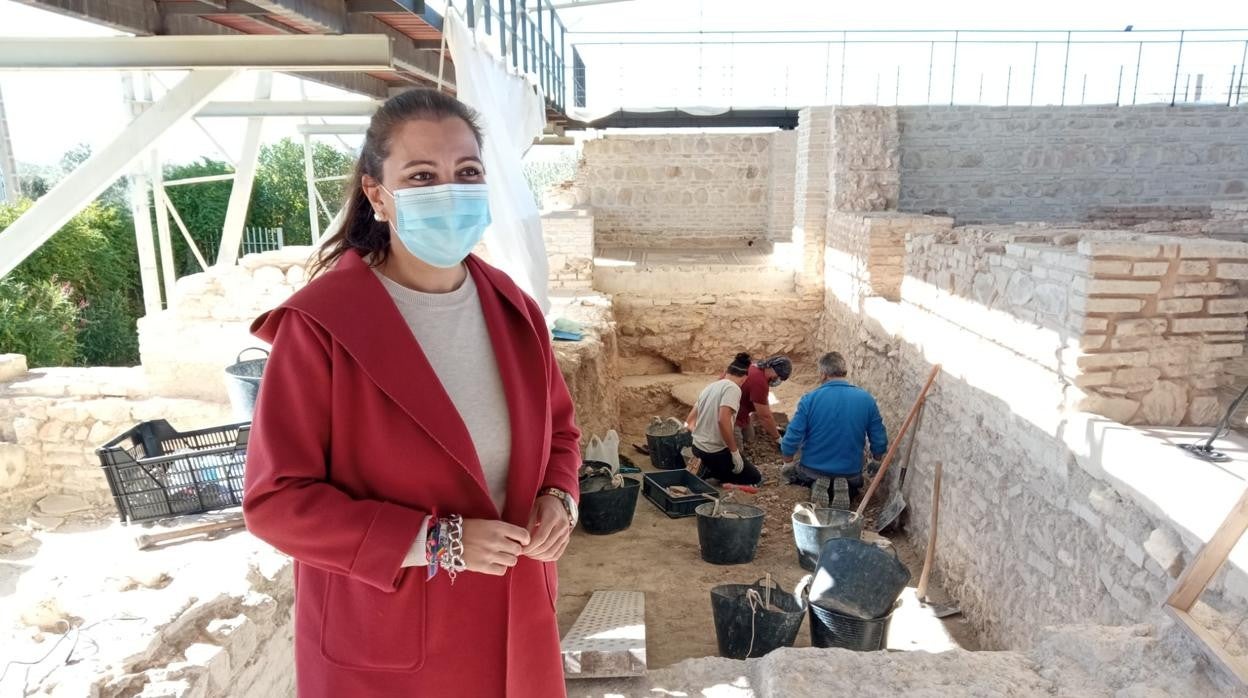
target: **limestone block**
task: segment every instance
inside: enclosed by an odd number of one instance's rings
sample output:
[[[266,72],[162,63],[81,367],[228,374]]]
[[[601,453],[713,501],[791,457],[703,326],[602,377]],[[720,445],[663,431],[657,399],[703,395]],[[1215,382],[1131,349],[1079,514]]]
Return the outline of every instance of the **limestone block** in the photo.
[[[81,403],[82,408],[95,420],[114,424],[121,424],[129,422],[133,419],[132,404],[129,400],[117,398],[105,398]]]
[[[1156,426],[1180,425],[1189,410],[1188,391],[1184,385],[1173,381],[1159,381],[1149,393],[1142,398],[1140,411],[1137,417],[1144,424]]]
[[[1120,320],[1115,323],[1115,334],[1121,336],[1161,335],[1165,333],[1169,324],[1168,320],[1159,318]]]
[[[27,457],[26,450],[17,444],[0,442],[0,489],[8,489],[17,487],[22,481],[26,472]]]
[[[1218,298],[1207,301],[1207,311],[1211,314],[1217,315],[1224,314],[1239,314],[1248,313],[1248,298]]]
[[[1089,269],[1092,274],[1098,276],[1115,276],[1113,275],[1125,276],[1131,274],[1133,264],[1125,260],[1102,260],[1098,259],[1091,262]]]
[[[28,369],[26,357],[20,354],[8,353],[10,354],[0,354],[0,383],[6,383],[22,376],[27,373]]]
[[[1234,287],[1222,282],[1187,282],[1177,284],[1164,295],[1176,297],[1219,296],[1233,290]]]
[[[1134,392],[1148,390],[1161,376],[1161,370],[1151,367],[1135,367],[1114,371],[1112,385]]]
[[[1084,302],[1084,307],[1088,313],[1133,313],[1141,311],[1145,304],[1143,300],[1122,298],[1087,298]]]
[[[1184,557],[1184,548],[1175,534],[1170,531],[1158,528],[1151,531],[1143,546],[1149,557],[1154,561],[1172,578],[1176,578],[1185,566]]]
[[[1215,276],[1220,279],[1237,280],[1248,280],[1248,264],[1219,262],[1216,267]]]
[[[229,655],[222,647],[204,643],[194,643],[187,647],[184,653],[188,664],[205,667],[209,680],[209,692],[227,692],[231,684],[231,664]]]
[[[1240,332],[1248,328],[1248,317],[1224,317],[1220,318],[1175,318],[1171,324],[1171,331],[1178,334],[1191,333],[1220,332]]]
[[[300,266],[291,266],[287,271],[285,275],[285,282],[296,289],[300,287],[306,282],[306,271],[304,267]]]
[[[1164,261],[1162,262],[1139,262],[1132,264],[1131,271],[1132,276],[1141,277],[1158,277],[1163,276],[1168,273],[1170,266],[1169,262]]]
[[[1211,263],[1206,260],[1185,260],[1180,262],[1178,272],[1180,276],[1205,277],[1211,272]]]
[[[1157,281],[1137,281],[1102,279],[1091,279],[1086,282],[1088,294],[1103,295],[1146,295],[1156,293],[1161,290],[1161,283]]]
[[[1205,301],[1199,298],[1177,298],[1169,299],[1159,300],[1157,304],[1157,312],[1161,314],[1184,314],[1200,312],[1203,309]]]
[[[1098,414],[1123,424],[1130,423],[1140,409],[1140,401],[1117,397],[1112,397],[1090,394],[1080,402],[1080,409],[1094,414]]]
[[[1190,425],[1201,426],[1213,425],[1221,418],[1222,408],[1216,396],[1205,395],[1192,398],[1185,423]]]
[[[38,508],[44,514],[50,516],[61,517],[90,510],[91,506],[80,498],[69,495],[58,494],[45,497],[38,502]]]

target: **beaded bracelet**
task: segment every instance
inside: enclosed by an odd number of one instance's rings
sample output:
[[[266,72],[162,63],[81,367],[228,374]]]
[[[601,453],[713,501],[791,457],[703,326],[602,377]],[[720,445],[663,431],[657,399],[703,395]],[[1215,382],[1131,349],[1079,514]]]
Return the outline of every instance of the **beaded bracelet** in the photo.
[[[443,539],[441,535],[442,527],[438,519],[434,517],[430,517],[426,540],[427,580],[432,579],[437,573],[439,569],[439,563],[444,546]]]

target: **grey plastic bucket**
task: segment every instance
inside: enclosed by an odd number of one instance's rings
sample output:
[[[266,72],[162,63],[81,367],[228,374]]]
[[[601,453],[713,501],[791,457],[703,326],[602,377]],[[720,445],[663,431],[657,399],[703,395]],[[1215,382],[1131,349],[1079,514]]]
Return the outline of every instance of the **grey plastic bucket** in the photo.
[[[792,515],[793,536],[797,550],[799,564],[805,571],[814,571],[824,543],[835,538],[843,538],[860,539],[863,528],[863,519],[855,512],[829,508],[813,510],[820,524],[811,524],[804,518],[798,516],[796,512]]]
[[[225,382],[234,417],[240,421],[251,421],[260,387],[260,383],[269,352],[263,348],[253,347],[244,350],[237,355],[235,363],[225,368]],[[250,351],[259,351],[265,353],[265,358],[257,359],[243,360],[243,355]]]

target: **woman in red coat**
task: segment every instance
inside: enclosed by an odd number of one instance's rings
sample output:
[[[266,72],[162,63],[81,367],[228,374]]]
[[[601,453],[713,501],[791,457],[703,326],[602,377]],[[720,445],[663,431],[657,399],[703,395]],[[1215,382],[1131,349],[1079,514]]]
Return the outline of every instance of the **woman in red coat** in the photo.
[[[542,312],[507,276],[470,255],[489,220],[480,150],[482,136],[470,108],[434,90],[414,90],[389,99],[374,115],[358,162],[340,231],[323,245],[314,279],[286,303],[255,321],[253,333],[272,344],[251,433],[243,508],[250,531],[295,558],[295,643],[298,691],[301,697],[548,697],[565,695],[555,611],[556,565],[575,523],[579,453],[572,403],[551,349]]]

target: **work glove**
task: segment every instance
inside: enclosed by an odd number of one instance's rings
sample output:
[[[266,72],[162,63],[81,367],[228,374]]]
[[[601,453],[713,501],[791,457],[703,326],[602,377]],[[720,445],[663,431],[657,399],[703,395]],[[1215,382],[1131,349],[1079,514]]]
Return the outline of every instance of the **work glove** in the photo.
[[[743,457],[739,451],[732,451],[731,455],[733,463],[733,473],[738,474],[742,473],[744,469],[744,461]]]
[[[879,471],[882,465],[881,461],[878,459],[873,457],[868,463],[866,467],[866,473],[869,478],[874,478]]]

